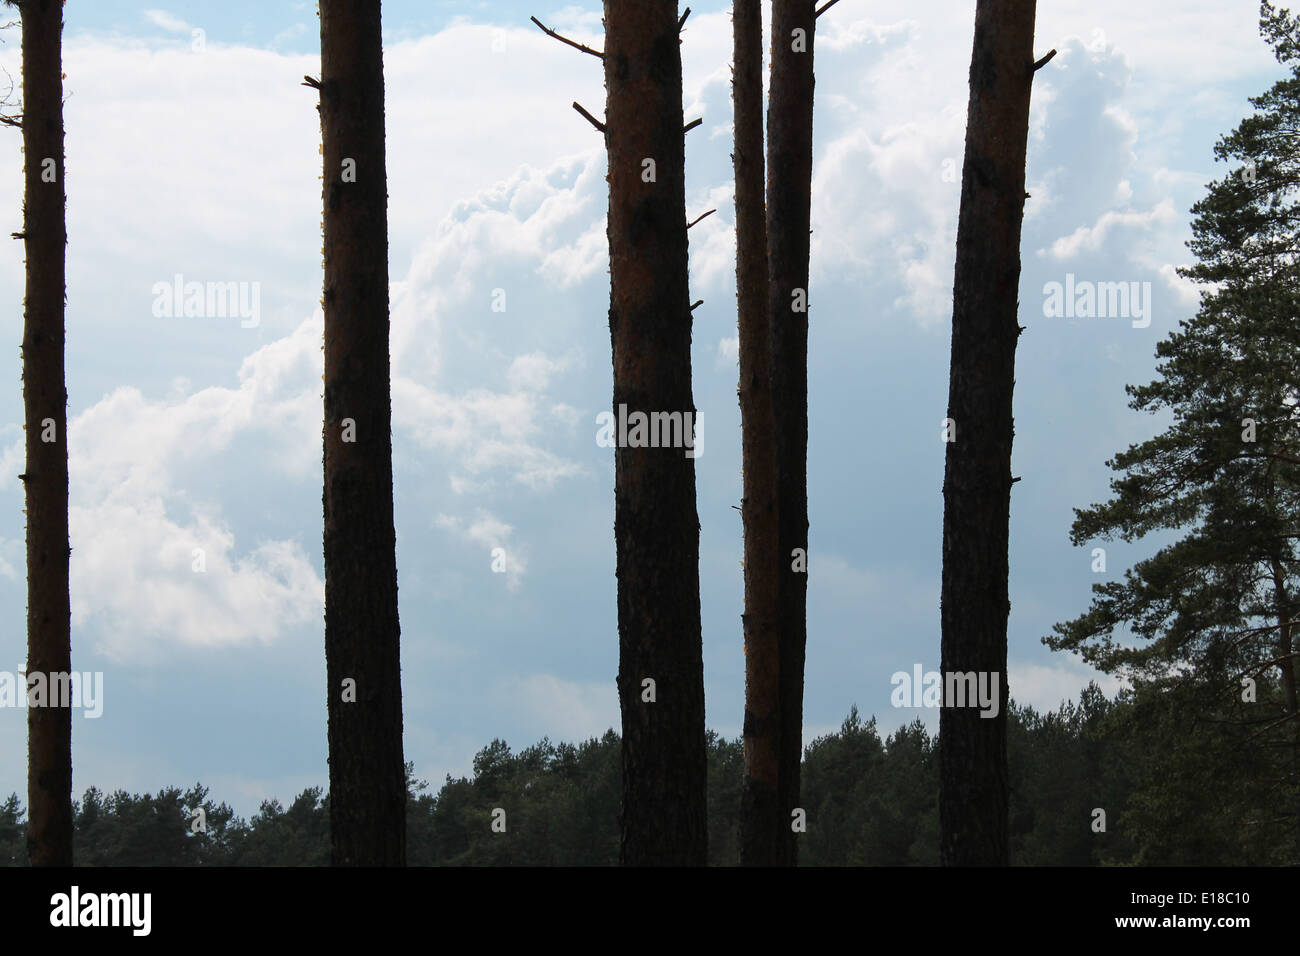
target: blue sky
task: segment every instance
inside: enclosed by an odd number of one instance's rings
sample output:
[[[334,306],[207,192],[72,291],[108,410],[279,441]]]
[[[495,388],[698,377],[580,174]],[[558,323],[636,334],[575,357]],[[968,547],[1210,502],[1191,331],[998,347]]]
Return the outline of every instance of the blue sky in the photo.
[[[326,780],[320,496],[319,120],[302,76],[320,71],[314,3],[71,3],[66,6],[69,390],[74,668],[104,672],[104,715],[74,718],[74,788],[149,790],[201,781],[243,813]],[[612,451],[596,445],[596,415],[610,406],[604,156],[599,137],[568,105],[604,106],[600,64],[539,34],[529,14],[599,46],[600,8],[445,2],[384,3],[390,205],[395,486],[407,757],[428,780],[468,772],[474,752],[497,736],[515,745],[596,735],[618,724]],[[805,718],[808,739],[837,728],[853,702],[889,730],[918,716],[937,726],[937,712],[890,707],[892,673],[938,667],[941,498],[953,255],[974,3],[843,0],[818,23],[811,308],[809,636]],[[1127,409],[1123,385],[1151,380],[1156,342],[1195,310],[1196,295],[1172,270],[1187,261],[1188,209],[1218,175],[1210,149],[1281,71],[1258,34],[1255,0],[1065,1],[1040,4],[1037,49],[1061,51],[1036,79],[1031,125],[1013,473],[1009,692],[1018,700],[1052,708],[1096,675],[1039,643],[1053,624],[1085,609],[1091,583],[1116,576],[1151,547],[1109,545],[1105,575],[1067,538],[1073,510],[1106,497],[1109,457],[1160,426]],[[736,379],[728,5],[698,2],[684,35],[685,113],[705,120],[688,138],[687,213],[719,210],[691,231],[695,393],[703,453],[697,464],[708,725],[738,735],[743,703],[739,418]],[[0,524],[0,669],[22,670],[25,656],[21,401],[22,245],[0,258],[0,334],[12,343],[0,371]],[[1044,316],[1045,283],[1150,282],[1152,321]],[[258,283],[260,319],[155,316],[153,287],[180,274],[188,281]],[[25,792],[25,712],[0,708],[0,793]],[[21,227],[20,136],[0,131],[1,233]],[[17,31],[0,48],[0,65],[19,76]],[[507,552],[507,572],[491,571],[496,547]],[[193,549],[205,551],[206,572],[192,571]]]

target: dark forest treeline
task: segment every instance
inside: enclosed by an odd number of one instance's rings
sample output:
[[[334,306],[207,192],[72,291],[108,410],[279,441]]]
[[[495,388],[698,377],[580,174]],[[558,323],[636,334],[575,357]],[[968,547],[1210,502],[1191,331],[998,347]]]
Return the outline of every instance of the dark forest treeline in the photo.
[[[1013,704],[1009,716],[1011,862],[1022,865],[1256,865],[1288,862],[1295,846],[1294,818],[1285,813],[1289,797],[1263,783],[1258,761],[1270,759],[1248,732],[1215,720],[1191,692],[1145,684],[1110,701],[1093,684],[1073,703],[1044,714]],[[516,753],[496,739],[474,758],[472,779],[448,779],[436,794],[408,773],[408,864],[413,865],[617,865],[619,854],[620,739],[613,730],[578,745],[543,741]],[[863,721],[854,707],[838,731],[813,741],[801,769],[807,832],[798,838],[800,865],[938,865],[939,857],[937,741],[918,720],[882,738],[875,719]],[[306,789],[286,807],[268,800],[249,821],[211,799],[206,786],[141,795],[88,790],[76,808],[75,854],[79,864],[92,866],[329,865],[330,858],[328,799],[319,787]],[[708,733],[709,864],[738,865],[743,757],[741,742]],[[26,863],[21,806],[16,794],[0,805],[0,865]],[[505,809],[505,833],[491,829],[495,808]],[[204,808],[206,832],[194,832],[194,807]],[[1105,832],[1098,832],[1097,810],[1105,810]]]

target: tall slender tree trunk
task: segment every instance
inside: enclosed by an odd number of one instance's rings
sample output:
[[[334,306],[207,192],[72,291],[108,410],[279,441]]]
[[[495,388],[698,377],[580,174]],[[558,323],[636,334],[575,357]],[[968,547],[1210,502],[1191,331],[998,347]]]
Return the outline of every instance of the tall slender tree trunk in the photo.
[[[22,349],[26,440],[25,490],[27,521],[28,611],[28,676],[71,673],[69,573],[67,398],[65,383],[65,258],[66,236],[61,52],[62,0],[27,0],[21,6],[25,180],[24,233],[26,256],[26,308]],[[71,866],[73,861],[71,706],[58,706],[49,681],[47,706],[28,707],[28,856],[32,866]]]
[[[1280,557],[1274,557],[1271,562],[1271,571],[1274,587],[1275,611],[1278,621],[1278,637],[1277,654],[1283,692],[1285,712],[1294,721],[1297,713],[1298,701],[1292,633],[1293,627],[1290,597],[1285,583],[1285,572]],[[1293,859],[1300,859],[1300,751],[1294,745],[1295,738],[1300,735],[1300,728],[1291,728],[1293,744],[1291,748],[1291,762],[1292,784],[1296,797],[1291,810],[1296,820],[1296,834],[1293,846]],[[1276,500],[1274,490],[1270,487],[1270,500]]]
[[[706,863],[706,757],[701,626],[698,569],[699,532],[693,458],[681,447],[626,447],[620,440],[615,449],[615,524],[620,656],[618,682],[623,728],[621,861],[626,865],[702,865]],[[691,387],[691,330],[685,209],[681,55],[676,0],[605,0],[606,139],[610,185],[608,223],[611,281],[609,321],[612,345],[614,414],[644,412],[695,413]]]
[[[320,0],[321,54],[320,108],[324,161],[324,278],[325,354],[323,464],[325,608],[332,862],[336,865],[405,865],[405,770],[403,758],[400,653],[392,474],[384,100],[380,2]]]
[[[955,425],[955,440],[946,444],[941,605],[943,674],[975,672],[996,676],[1000,698],[996,717],[987,717],[969,700],[963,708],[945,698],[940,720],[940,788],[941,861],[946,865],[1006,865],[1008,861],[1007,703],[1008,537],[1013,429],[1012,408],[1015,351],[1019,334],[1018,295],[1028,121],[1032,81],[1035,0],[978,0],[970,78],[970,94],[956,256],[948,416]]]
[[[780,799],[780,634],[777,618],[781,560],[777,504],[776,424],[771,385],[771,339],[768,315],[767,256],[762,107],[762,0],[733,0],[734,53],[733,85],[735,144],[734,148],[739,362],[739,398],[742,422],[745,613],[743,617],[746,687],[743,733],[745,764],[741,813],[741,860],[744,865],[779,865],[786,860],[789,821]]]
[[[1296,714],[1298,699],[1292,636],[1292,625],[1289,598],[1280,561],[1275,560],[1272,567],[1275,589],[1275,604],[1278,618],[1279,636],[1277,650],[1286,711],[1289,714]]]
[[[813,49],[815,10],[813,0],[772,0],[772,49],[767,132],[768,152],[767,218],[769,283],[768,305],[772,347],[773,397],[777,435],[780,575],[778,617],[780,636],[780,742],[779,801],[783,817],[781,863],[793,866],[797,861],[797,845],[789,814],[799,804],[806,624],[808,532],[807,473],[808,419],[808,383],[807,366],[811,180],[812,172]]]

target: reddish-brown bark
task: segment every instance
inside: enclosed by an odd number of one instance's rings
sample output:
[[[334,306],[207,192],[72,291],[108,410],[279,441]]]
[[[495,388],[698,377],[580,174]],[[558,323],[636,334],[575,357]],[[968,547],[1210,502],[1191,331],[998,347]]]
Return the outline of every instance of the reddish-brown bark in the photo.
[[[66,204],[61,54],[62,0],[28,0],[21,5],[23,72],[23,133],[25,168],[24,234],[26,254],[26,306],[22,350],[26,440],[25,484],[27,527],[28,607],[28,675],[71,673],[69,571],[67,400],[65,372],[65,292]],[[27,856],[33,866],[72,866],[73,854],[71,706],[29,707]]]
[[[336,865],[405,865],[405,771],[403,758],[400,653],[392,473],[384,99],[380,3],[320,0],[321,50],[320,106],[324,160],[324,282],[325,350],[323,463],[325,610],[332,862]],[[344,680],[355,680],[355,703],[343,700]],[[355,181],[345,181],[345,160],[355,160]],[[353,441],[345,441],[345,419],[354,422]]]
[[[942,672],[997,674],[1000,699],[996,717],[983,716],[979,707],[942,707],[940,723],[940,781],[941,861],[946,865],[1006,865],[1008,861],[1007,706],[1008,537],[1013,430],[1012,403],[1015,352],[1019,334],[1018,295],[1029,108],[1034,65],[1033,48],[1035,0],[979,0],[977,5],[956,257],[948,416],[956,425],[956,441],[946,444],[941,608]]]
[[[620,658],[618,684],[623,726],[621,861],[626,865],[703,865],[706,861],[706,743],[698,567],[699,525],[696,508],[694,462],[682,448],[617,447],[615,451],[615,525]],[[677,6],[673,0],[606,0],[604,66],[607,93],[605,131],[609,173],[610,324],[615,415],[623,403],[631,411],[695,412],[691,386],[691,318],[687,268],[681,61]],[[654,680],[656,701],[643,700],[644,680]],[[654,160],[654,181],[648,181],[646,160]]]
[[[778,617],[780,633],[779,708],[781,730],[779,798],[785,822],[780,863],[793,866],[797,861],[797,839],[789,824],[791,810],[799,805],[806,626],[807,571],[796,565],[795,550],[808,554],[807,449],[808,444],[807,305],[809,271],[812,156],[814,3],[810,0],[773,0],[772,43],[767,135],[768,151],[767,215],[769,283],[768,304],[772,346],[773,396],[777,432],[780,575]]]
[[[781,562],[777,505],[776,425],[771,386],[771,340],[768,314],[767,257],[762,106],[762,0],[735,0],[733,5],[734,59],[733,83],[735,144],[734,148],[739,364],[739,398],[742,424],[745,611],[743,617],[746,687],[743,731],[745,771],[742,793],[740,851],[743,865],[776,865],[782,862],[790,818],[779,800],[780,748],[780,648],[777,609]]]

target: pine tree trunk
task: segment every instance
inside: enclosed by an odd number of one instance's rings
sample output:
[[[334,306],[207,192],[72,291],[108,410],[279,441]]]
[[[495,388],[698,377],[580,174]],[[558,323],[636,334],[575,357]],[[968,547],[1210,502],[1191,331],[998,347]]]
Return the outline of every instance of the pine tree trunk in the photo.
[[[392,475],[384,101],[380,3],[320,0],[322,66],[320,106],[324,162],[324,277],[325,355],[323,460],[325,609],[332,862],[336,865],[405,865],[405,770],[403,762],[400,657]]]
[[[996,717],[985,717],[977,706],[956,707],[945,698],[940,724],[940,784],[941,861],[946,865],[1006,865],[1008,861],[1007,703],[1008,539],[1013,429],[1012,408],[1015,351],[1018,338],[1018,295],[1028,121],[1033,70],[1034,0],[978,0],[970,78],[970,94],[957,243],[948,417],[956,424],[955,440],[946,445],[941,605],[943,674],[972,671],[996,676],[1000,698]]]
[[[788,822],[779,798],[780,750],[780,650],[777,608],[781,564],[777,504],[776,426],[771,387],[771,345],[767,306],[767,256],[762,107],[762,0],[735,0],[733,6],[735,147],[734,151],[739,345],[739,396],[742,424],[745,612],[743,616],[746,687],[743,733],[745,768],[741,808],[741,861],[743,865],[778,866],[785,860]]]
[[[1285,575],[1281,560],[1275,557],[1271,563],[1271,569],[1275,593],[1275,605],[1278,618],[1279,637],[1277,651],[1285,704],[1287,714],[1297,714],[1297,686],[1292,639],[1292,626],[1289,595],[1285,585]]]
[[[1292,624],[1290,598],[1285,583],[1285,573],[1281,559],[1275,556],[1270,563],[1274,587],[1275,605],[1278,622],[1278,640],[1277,653],[1284,699],[1285,713],[1295,719],[1298,705],[1295,663],[1293,653]],[[1293,851],[1293,859],[1300,859],[1300,751],[1293,745],[1299,730],[1293,727],[1291,731],[1293,743],[1290,754],[1293,792],[1297,794],[1292,809],[1297,825]],[[1270,484],[1269,500],[1276,500],[1275,488]]]
[[[769,283],[768,304],[772,346],[773,396],[777,433],[780,584],[778,594],[778,616],[780,635],[780,741],[779,802],[785,821],[782,832],[782,864],[793,865],[797,862],[797,845],[788,814],[799,805],[806,622],[808,529],[807,478],[808,410],[807,342],[808,338],[807,296],[809,271],[812,147],[814,3],[810,0],[773,0],[772,47],[767,136],[768,148],[767,214]]]
[[[25,490],[27,521],[28,609],[28,675],[71,673],[69,572],[67,398],[65,383],[65,211],[63,97],[61,59],[62,7],[60,0],[29,0],[21,6],[23,77],[23,136],[25,167],[24,233],[26,254],[26,307],[22,349],[26,440]],[[28,707],[28,856],[32,866],[72,866],[73,856],[71,706]]]
[[[706,743],[698,566],[699,524],[696,510],[694,461],[683,447],[625,447],[619,442],[615,452],[615,524],[620,656],[618,683],[623,728],[621,861],[626,865],[703,865],[706,861]],[[690,353],[691,331],[685,210],[681,55],[676,4],[667,0],[605,0],[606,140],[610,183],[608,223],[611,281],[610,327],[612,347],[614,411],[688,413],[694,421]]]

